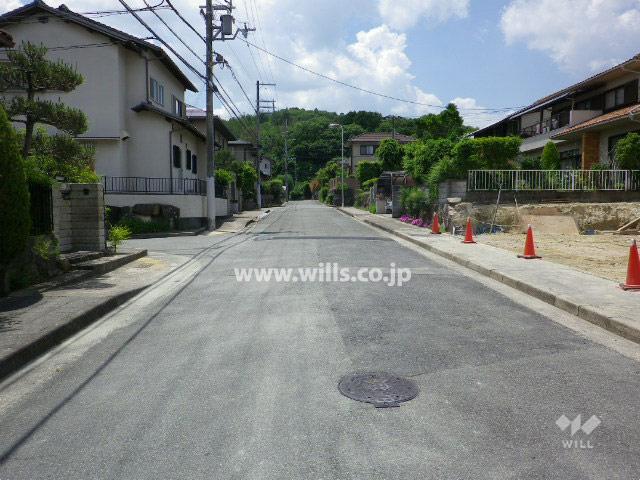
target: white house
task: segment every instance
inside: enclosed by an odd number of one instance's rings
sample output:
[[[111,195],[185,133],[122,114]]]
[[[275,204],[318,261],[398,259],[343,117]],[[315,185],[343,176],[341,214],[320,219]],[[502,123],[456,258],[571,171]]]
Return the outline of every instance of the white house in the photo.
[[[521,150],[523,156],[539,157],[546,143],[552,141],[557,144],[564,169],[589,169],[595,164],[613,165],[617,142],[630,132],[640,131],[640,105],[639,100],[640,54],[631,59],[573,85],[538,100],[528,106],[496,123],[475,132],[474,137],[518,135],[523,138]]]
[[[206,153],[205,132],[189,120],[185,103],[185,90],[196,92],[196,87],[167,54],[158,46],[70,11],[65,5],[53,8],[38,0],[0,16],[0,27],[11,35],[17,46],[26,41],[48,47],[48,57],[61,60],[74,66],[84,78],[84,83],[71,93],[52,93],[41,95],[81,109],[88,116],[89,128],[79,139],[96,146],[96,172],[104,178],[106,204],[112,206],[127,206],[156,203],[172,205],[180,209],[181,224],[191,227],[203,225],[207,222]],[[216,119],[216,143],[222,147],[235,138],[220,119]]]

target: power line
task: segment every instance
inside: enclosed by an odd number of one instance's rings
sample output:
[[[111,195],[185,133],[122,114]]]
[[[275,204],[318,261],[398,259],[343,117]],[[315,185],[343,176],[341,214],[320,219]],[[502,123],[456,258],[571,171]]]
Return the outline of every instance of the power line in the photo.
[[[248,45],[273,57],[281,61],[314,75],[349,88],[380,97],[405,103],[441,109],[445,110],[447,106],[429,104],[384,94],[353,85],[328,76],[305,67],[256,45],[248,40],[241,38],[240,40],[244,42]],[[475,111],[489,113],[495,113],[511,111],[523,107],[506,107],[502,108],[462,108],[459,110]]]

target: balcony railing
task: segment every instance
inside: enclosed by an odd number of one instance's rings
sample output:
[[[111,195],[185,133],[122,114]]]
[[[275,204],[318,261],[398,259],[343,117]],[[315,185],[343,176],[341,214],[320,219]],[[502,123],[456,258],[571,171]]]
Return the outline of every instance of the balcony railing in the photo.
[[[496,191],[500,190],[507,191],[640,191],[640,170],[470,170],[468,174],[467,191]]]
[[[538,135],[547,133],[558,129],[570,124],[571,113],[567,111],[568,112],[562,112],[553,116],[546,120],[527,127],[522,129],[520,133],[522,137],[527,138]]]
[[[154,178],[150,177],[103,177],[104,192],[108,194],[133,194],[180,195],[197,195],[206,196],[207,190],[207,181],[196,179]]]

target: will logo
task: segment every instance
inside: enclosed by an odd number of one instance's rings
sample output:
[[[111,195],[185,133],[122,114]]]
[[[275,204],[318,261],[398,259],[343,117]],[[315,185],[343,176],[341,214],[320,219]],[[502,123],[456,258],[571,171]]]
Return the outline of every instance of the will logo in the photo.
[[[580,414],[573,420],[571,420],[564,415],[563,415],[556,420],[556,425],[563,431],[569,430],[571,437],[575,436],[580,431],[589,436],[601,423],[601,420],[595,415],[591,417],[583,423]],[[576,439],[571,439],[567,440],[563,440],[563,448],[589,449],[594,448],[590,440]]]

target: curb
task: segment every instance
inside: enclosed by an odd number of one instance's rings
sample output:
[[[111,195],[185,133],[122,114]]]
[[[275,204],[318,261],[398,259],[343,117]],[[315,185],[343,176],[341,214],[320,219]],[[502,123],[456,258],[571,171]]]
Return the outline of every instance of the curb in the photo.
[[[410,242],[426,250],[506,285],[558,308],[620,336],[640,344],[640,330],[628,325],[591,308],[579,304],[548,291],[525,283],[508,275],[469,260],[461,258],[448,252],[443,251],[432,245],[424,243],[410,236],[378,224],[368,219],[361,219],[365,223],[374,227]],[[349,212],[338,208],[340,212],[357,219],[357,217]]]
[[[163,238],[184,237],[193,236],[197,236],[207,230],[207,229],[203,227],[193,231],[167,232],[150,233],[142,234],[137,234],[131,235],[130,239],[142,239]]]
[[[104,302],[77,316],[43,336],[7,356],[0,360],[0,381],[4,379],[27,364],[61,343],[73,335],[126,302],[148,287],[144,286],[118,295],[110,298]]]

